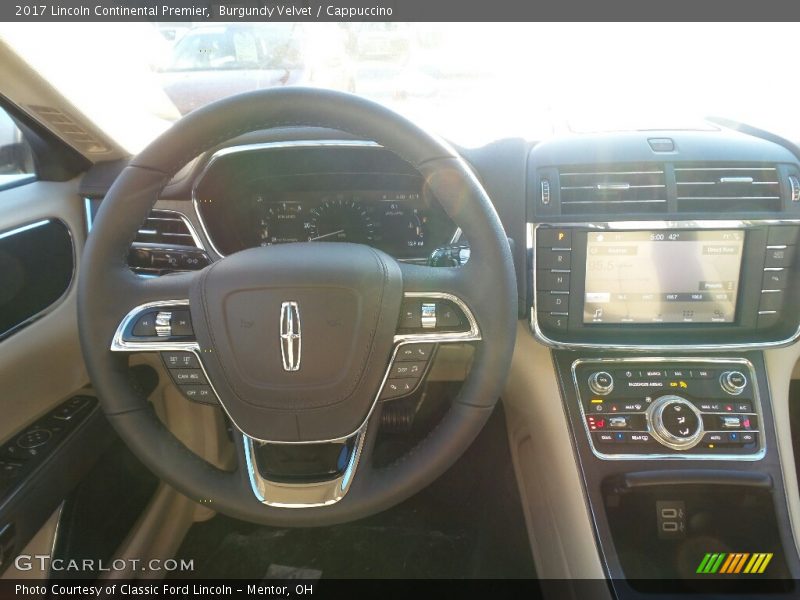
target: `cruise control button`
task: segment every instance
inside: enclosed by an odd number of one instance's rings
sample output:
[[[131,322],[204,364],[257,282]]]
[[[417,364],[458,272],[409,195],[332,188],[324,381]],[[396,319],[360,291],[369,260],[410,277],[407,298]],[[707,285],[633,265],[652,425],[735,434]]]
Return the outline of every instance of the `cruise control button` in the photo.
[[[420,362],[405,361],[394,363],[390,370],[389,379],[406,378],[419,378],[424,372],[426,364],[425,362]]]
[[[194,334],[189,310],[177,310],[172,312],[171,325],[171,332],[173,336],[193,336]]]
[[[422,343],[420,344],[409,344],[401,346],[397,349],[396,360],[399,361],[423,361],[428,359],[433,351],[434,345],[431,343]]]
[[[173,352],[162,352],[161,354],[165,364],[169,368],[189,368],[196,369],[200,368],[199,362],[196,356],[190,352],[182,352],[177,351]]]
[[[210,386],[204,385],[180,385],[179,387],[182,393],[188,398],[192,400],[208,402],[211,401],[215,402],[216,399]]]
[[[202,370],[198,369],[176,369],[170,371],[172,376],[176,383],[181,384],[208,384]]]
[[[403,379],[393,379],[387,380],[381,393],[380,398],[383,399],[389,399],[404,396],[412,392],[415,388],[419,380],[416,378],[407,378]]]
[[[150,312],[140,317],[136,322],[132,331],[134,336],[147,337],[156,337],[155,320],[156,312]]]

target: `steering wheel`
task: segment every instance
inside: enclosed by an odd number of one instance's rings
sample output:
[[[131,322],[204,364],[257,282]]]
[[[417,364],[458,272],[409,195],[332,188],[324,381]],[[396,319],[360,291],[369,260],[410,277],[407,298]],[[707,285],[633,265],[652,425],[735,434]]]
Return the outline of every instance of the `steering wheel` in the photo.
[[[159,477],[190,498],[229,516],[258,523],[286,526],[326,525],[357,519],[397,504],[433,481],[463,453],[482,428],[500,395],[510,364],[516,329],[516,283],[508,240],[486,192],[456,151],[399,115],[375,103],[348,94],[298,87],[253,92],[225,99],[189,113],[136,156],[118,177],[103,201],[84,250],[78,292],[78,324],[85,363],[107,419],[136,456]],[[295,243],[244,250],[217,261],[200,271],[145,278],[132,273],[127,264],[128,249],[164,187],[189,160],[239,134],[286,126],[316,126],[344,131],[376,142],[416,167],[448,216],[462,229],[472,247],[469,261],[462,267],[429,267],[399,262],[372,247],[346,243]],[[145,397],[128,383],[129,353],[167,351],[187,352],[195,375],[209,387],[232,423],[238,459],[235,470],[218,469],[189,450],[163,425]],[[396,387],[389,371],[405,357],[426,356],[439,344],[469,341],[476,346],[472,366],[456,398],[437,426],[409,452],[388,466],[374,466],[371,458],[388,389]],[[336,472],[318,482],[272,477],[263,450],[276,444],[338,444],[342,451]],[[425,312],[422,328],[407,330],[398,324],[404,301]],[[436,307],[445,305],[459,312],[463,327],[436,327]],[[157,331],[136,331],[154,318]]]

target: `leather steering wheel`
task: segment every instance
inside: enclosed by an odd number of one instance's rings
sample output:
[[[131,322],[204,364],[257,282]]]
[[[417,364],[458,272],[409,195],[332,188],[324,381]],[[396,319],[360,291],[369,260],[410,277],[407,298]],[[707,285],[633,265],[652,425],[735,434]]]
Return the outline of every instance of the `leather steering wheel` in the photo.
[[[233,517],[271,525],[307,526],[332,524],[364,517],[404,500],[437,478],[462,454],[482,428],[501,393],[510,364],[516,329],[516,282],[508,240],[486,192],[456,151],[381,105],[348,94],[297,87],[251,92],[226,99],[189,113],[130,161],[104,198],[84,250],[78,292],[78,317],[83,356],[106,416],[128,447],[158,476],[195,501]],[[232,138],[251,131],[288,126],[313,126],[341,130],[378,143],[415,167],[450,218],[460,227],[471,245],[471,259],[462,267],[428,267],[398,262],[378,250],[357,244],[311,242],[248,249],[218,260],[201,271],[146,278],[134,274],[126,264],[129,247],[165,185],[190,160]],[[456,399],[437,426],[408,453],[387,467],[370,464],[382,407],[381,392],[396,354],[411,346],[465,341],[476,345],[473,363]],[[238,461],[235,470],[219,470],[189,450],[163,425],[145,397],[130,386],[127,374],[130,352],[168,350],[191,351],[234,427]],[[304,444],[337,443],[344,447],[342,471],[330,480],[299,483],[271,481],[257,463],[263,444]],[[397,329],[403,298],[446,300],[461,308],[467,322],[464,330],[404,332]],[[162,312],[162,335],[142,340],[131,335],[132,323],[145,310]],[[179,310],[190,310],[192,332],[169,330],[169,318]],[[252,326],[240,327],[244,315]]]

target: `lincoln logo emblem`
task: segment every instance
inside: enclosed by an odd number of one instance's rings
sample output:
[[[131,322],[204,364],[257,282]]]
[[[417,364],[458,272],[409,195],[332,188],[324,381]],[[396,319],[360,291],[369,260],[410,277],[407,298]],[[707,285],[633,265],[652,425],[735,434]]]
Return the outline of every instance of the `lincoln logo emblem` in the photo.
[[[301,329],[299,308],[297,302],[292,301],[282,302],[281,308],[280,323],[280,335],[281,351],[284,370],[290,372],[300,370],[301,350]]]

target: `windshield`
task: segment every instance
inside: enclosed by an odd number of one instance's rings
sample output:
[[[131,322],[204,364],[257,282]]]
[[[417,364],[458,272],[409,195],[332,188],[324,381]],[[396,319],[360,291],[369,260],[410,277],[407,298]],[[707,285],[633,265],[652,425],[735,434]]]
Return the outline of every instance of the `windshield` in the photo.
[[[186,112],[226,96],[251,90],[290,85],[318,86],[352,92],[385,104],[434,132],[462,145],[477,145],[506,136],[540,139],[558,133],[636,129],[705,128],[704,117],[717,116],[743,121],[794,139],[800,139],[794,116],[798,85],[785,58],[795,54],[792,24],[586,24],[260,23],[98,23],[90,24],[18,23],[0,25],[0,36],[98,126],[129,151],[136,152]]]

